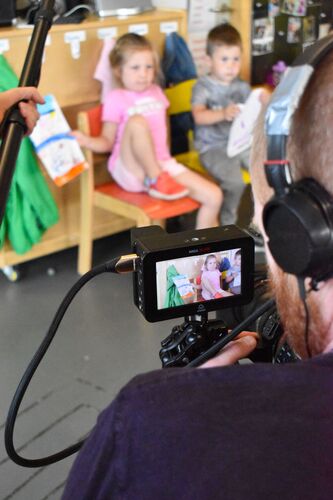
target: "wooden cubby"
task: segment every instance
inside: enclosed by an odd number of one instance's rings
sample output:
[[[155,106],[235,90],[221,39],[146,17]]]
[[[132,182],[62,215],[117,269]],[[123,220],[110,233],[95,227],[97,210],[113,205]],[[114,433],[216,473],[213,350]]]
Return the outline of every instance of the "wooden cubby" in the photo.
[[[112,32],[117,37],[129,31],[135,31],[142,34],[146,31],[146,35],[155,45],[159,53],[162,53],[166,33],[174,29],[183,37],[187,37],[187,11],[175,9],[176,10],[157,10],[136,16],[129,16],[125,18],[108,17],[103,19],[91,17],[79,24],[53,25],[49,33],[49,43],[46,47],[39,89],[43,95],[50,94],[55,95],[72,127],[76,127],[76,116],[78,111],[97,103],[100,96],[100,83],[92,77],[101,52],[104,34]],[[75,179],[61,188],[56,187],[41,167],[59,209],[60,219],[58,223],[45,232],[40,242],[34,245],[31,250],[21,255],[15,253],[7,241],[0,251],[0,267],[14,265],[77,245],[79,237],[79,178]],[[15,72],[19,76],[21,72],[32,30],[28,28],[0,28],[0,43],[10,48],[3,54]],[[97,208],[94,214],[94,238],[98,238],[116,233],[134,226],[130,219],[113,215]],[[64,40],[81,35],[85,40],[80,43],[80,58],[74,59],[71,53],[71,45]],[[106,181],[110,175],[105,169],[99,182]]]

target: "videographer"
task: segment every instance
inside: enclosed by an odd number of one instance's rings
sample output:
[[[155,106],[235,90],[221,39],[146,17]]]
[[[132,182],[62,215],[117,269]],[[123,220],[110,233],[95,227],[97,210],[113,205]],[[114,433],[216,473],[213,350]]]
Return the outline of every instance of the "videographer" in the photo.
[[[44,100],[36,88],[32,87],[19,87],[0,93],[0,125],[4,117],[6,111],[13,105],[18,102],[20,111],[25,120],[27,128],[27,134],[30,134],[35,126],[39,118],[39,114],[36,108],[37,103],[44,104]]]
[[[268,246],[268,239],[262,220],[264,207],[273,194],[265,175],[264,163],[267,157],[267,143],[264,132],[264,112],[255,132],[251,166],[251,175],[255,207],[255,221],[264,236],[271,283],[287,340],[301,359],[293,363],[277,364],[259,363],[230,366],[256,347],[256,335],[244,333],[238,340],[228,346],[214,359],[205,364],[206,369],[176,368],[161,370],[138,376],[123,388],[112,404],[105,409],[75,462],[68,480],[63,500],[149,500],[212,500],[223,499],[270,500],[275,499],[332,500],[333,496],[333,306],[333,280],[331,272],[317,281],[312,278],[305,278],[306,297],[302,296],[302,286],[295,275],[283,271],[273,258]],[[333,52],[329,51],[316,66],[293,117],[287,147],[293,181],[312,177],[333,197]],[[298,254],[287,246],[293,244],[297,234],[292,225],[282,221],[280,250],[297,261]],[[332,200],[327,202],[325,209],[332,218],[333,204]],[[329,227],[333,238],[333,222]]]

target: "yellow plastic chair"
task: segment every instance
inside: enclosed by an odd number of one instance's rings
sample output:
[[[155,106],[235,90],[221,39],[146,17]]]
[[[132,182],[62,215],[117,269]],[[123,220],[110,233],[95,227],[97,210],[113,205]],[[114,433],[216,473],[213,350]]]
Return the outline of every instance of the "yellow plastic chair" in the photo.
[[[172,87],[165,89],[165,93],[170,103],[168,110],[169,116],[191,111],[191,103],[192,89],[197,79],[191,79],[180,83]],[[175,156],[178,162],[201,174],[209,177],[209,174],[200,162],[199,156],[198,152],[194,149],[193,142],[193,131],[189,131],[189,151]],[[243,180],[245,184],[250,184],[250,176],[248,170],[242,169]]]

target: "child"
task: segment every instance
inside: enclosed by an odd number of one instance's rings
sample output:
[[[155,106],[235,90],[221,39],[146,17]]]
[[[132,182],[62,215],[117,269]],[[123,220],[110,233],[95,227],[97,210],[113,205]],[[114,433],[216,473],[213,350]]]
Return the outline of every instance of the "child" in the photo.
[[[239,251],[236,251],[234,257],[233,264],[227,271],[225,282],[229,284],[229,290],[234,294],[240,294],[241,290],[241,250],[237,250]]]
[[[221,273],[218,268],[218,264],[216,256],[213,254],[211,254],[206,257],[202,274],[201,279],[202,292],[201,293],[202,297],[206,300],[208,300],[230,296],[231,294],[223,290],[222,290],[220,281]]]
[[[103,127],[100,137],[89,137],[77,131],[73,132],[81,145],[99,153],[112,152],[108,165],[109,170],[116,182],[124,189],[135,192],[146,191],[153,197],[168,200],[180,198],[188,194],[201,204],[197,217],[196,228],[217,226],[222,197],[218,186],[186,168],[171,157],[167,143],[167,123],[166,110],[169,104],[162,90],[155,82],[158,70],[156,57],[150,42],[142,36],[132,33],[127,33],[118,39],[110,54],[110,60],[113,74],[120,87],[110,91],[104,103],[102,119]]]
[[[221,24],[209,31],[206,50],[210,70],[209,74],[200,78],[193,88],[192,101],[192,109],[195,125],[195,147],[199,151],[202,164],[221,186],[223,193],[223,203],[221,217],[221,224],[234,224],[237,219],[237,210],[244,187],[240,166],[248,168],[249,162],[249,149],[230,159],[226,152],[230,129],[233,120],[240,112],[240,104],[245,102],[251,91],[250,85],[238,78],[241,66],[241,59],[242,45],[241,38],[237,30],[229,24]]]

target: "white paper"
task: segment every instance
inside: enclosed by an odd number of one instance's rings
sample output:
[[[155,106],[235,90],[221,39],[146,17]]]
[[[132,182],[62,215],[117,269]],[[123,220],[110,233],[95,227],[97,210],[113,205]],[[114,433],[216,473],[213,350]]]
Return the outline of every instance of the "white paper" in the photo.
[[[194,295],[194,290],[193,285],[189,280],[188,276],[186,275],[178,275],[174,277],[173,276],[173,281],[176,286],[179,293],[182,298],[188,298]]]
[[[242,108],[240,113],[234,120],[231,127],[227,148],[227,155],[231,158],[242,152],[251,146],[253,135],[253,129],[262,105],[259,97],[262,91],[261,87],[252,91],[245,103],[241,106]]]
[[[39,158],[50,176],[56,184],[60,186],[72,179],[82,171],[86,166],[85,158],[79,145],[75,137],[71,135],[69,126],[55,98],[51,95],[44,96],[45,102],[43,105],[38,104],[37,107],[40,114],[40,118],[30,137]]]

